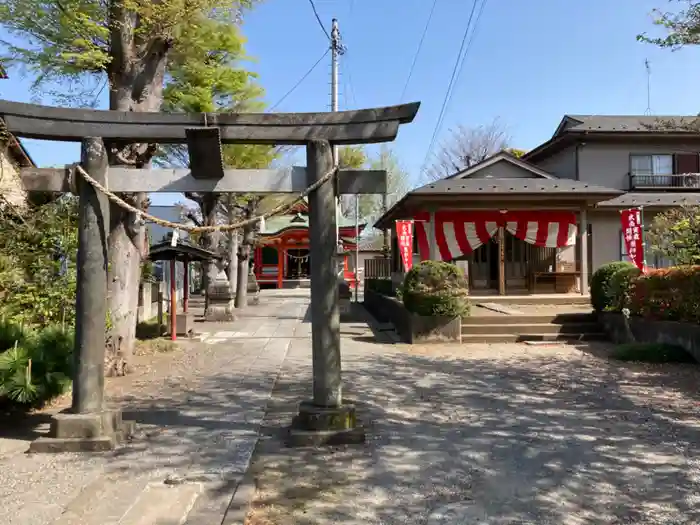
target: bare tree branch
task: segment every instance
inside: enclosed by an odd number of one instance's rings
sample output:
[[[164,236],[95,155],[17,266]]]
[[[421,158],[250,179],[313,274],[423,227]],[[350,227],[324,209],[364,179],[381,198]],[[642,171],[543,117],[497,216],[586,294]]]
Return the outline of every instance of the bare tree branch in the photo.
[[[510,141],[510,137],[505,126],[497,118],[489,124],[472,128],[461,125],[451,130],[449,138],[441,145],[426,173],[429,180],[439,180],[479,163],[498,152],[507,149]]]

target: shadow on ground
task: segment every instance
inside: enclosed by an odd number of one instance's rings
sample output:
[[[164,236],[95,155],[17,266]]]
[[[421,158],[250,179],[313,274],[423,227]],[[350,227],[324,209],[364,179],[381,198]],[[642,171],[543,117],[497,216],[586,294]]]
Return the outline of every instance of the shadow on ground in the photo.
[[[250,523],[255,524],[255,515],[264,515],[275,524],[360,523],[426,523],[431,512],[443,505],[466,500],[475,513],[534,523],[590,524],[623,523],[700,523],[697,470],[691,458],[697,454],[700,437],[694,408],[686,411],[659,403],[655,393],[691,383],[698,376],[696,368],[660,367],[654,372],[616,365],[571,348],[566,357],[520,347],[523,355],[470,355],[436,358],[390,351],[348,352],[345,376],[348,396],[362,400],[363,417],[370,423],[369,443],[361,448],[338,448],[309,451],[284,449],[280,444],[281,429],[289,421],[298,400],[309,396],[309,371],[288,368],[277,385],[266,421],[267,435],[256,452],[254,468],[260,492]],[[683,378],[664,383],[675,375]]]
[[[145,397],[139,393],[113,398],[112,402],[129,408],[124,415],[139,422],[139,431],[130,445],[106,456],[112,477],[123,481],[169,471],[193,480],[221,480],[208,497],[228,503],[231,491],[257,444],[253,467],[258,495],[250,523],[263,516],[275,525],[348,524],[440,524],[429,520],[430,513],[444,505],[464,501],[479,515],[497,515],[514,521],[574,525],[700,523],[697,458],[700,440],[697,412],[699,367],[614,364],[604,359],[604,346],[531,348],[524,345],[482,346],[438,345],[430,347],[368,343],[361,312],[342,326],[345,397],[358,401],[359,413],[368,426],[368,441],[364,446],[314,449],[287,449],[283,438],[299,401],[310,398],[311,360],[309,339],[294,339],[279,377],[275,367],[253,358],[252,341],[228,343],[219,372],[188,379],[174,376],[164,380],[157,393]],[[221,354],[221,349],[202,354],[202,359]],[[268,390],[274,385],[273,398],[268,402]],[[257,440],[261,422],[263,439]]]

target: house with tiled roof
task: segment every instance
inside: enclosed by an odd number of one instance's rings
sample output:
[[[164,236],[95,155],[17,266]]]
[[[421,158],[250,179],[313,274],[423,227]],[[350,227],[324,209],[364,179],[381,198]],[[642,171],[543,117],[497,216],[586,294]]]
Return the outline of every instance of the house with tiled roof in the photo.
[[[506,294],[568,292],[588,293],[588,283],[592,272],[606,262],[627,259],[619,211],[641,207],[644,225],[648,227],[656,214],[676,206],[700,204],[700,122],[696,116],[645,116],[567,115],[560,122],[551,138],[519,158],[500,152],[481,163],[410,192],[378,220],[374,227],[392,229],[392,270],[398,274],[402,272],[396,235],[395,220],[415,220],[414,261],[427,259],[453,261],[465,270],[473,293]],[[647,246],[646,262],[650,266],[663,266],[671,263],[649,253]]]
[[[34,167],[35,165],[29,154],[20,141],[16,137],[6,130],[0,118],[0,195],[2,195],[2,202],[0,202],[0,206],[4,205],[21,206],[25,204],[27,196],[22,186],[19,172],[20,168]],[[0,79],[8,79],[6,71],[0,63]]]

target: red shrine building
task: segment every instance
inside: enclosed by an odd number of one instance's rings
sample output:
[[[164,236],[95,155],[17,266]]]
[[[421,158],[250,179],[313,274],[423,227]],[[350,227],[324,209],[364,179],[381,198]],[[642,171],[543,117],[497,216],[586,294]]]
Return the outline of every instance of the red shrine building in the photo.
[[[309,229],[308,204],[305,199],[286,214],[268,218],[259,234],[254,256],[254,272],[260,286],[278,288],[304,286],[308,286],[310,274]],[[341,217],[339,219],[339,232],[343,250],[344,278],[352,288],[355,284],[355,273],[350,260],[355,249],[358,236],[367,224],[359,224],[356,232],[354,221]]]

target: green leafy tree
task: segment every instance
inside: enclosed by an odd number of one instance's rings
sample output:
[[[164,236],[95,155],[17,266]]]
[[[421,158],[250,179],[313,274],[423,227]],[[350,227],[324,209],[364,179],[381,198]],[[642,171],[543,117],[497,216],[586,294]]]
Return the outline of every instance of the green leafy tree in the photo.
[[[9,321],[39,327],[54,323],[68,326],[73,325],[75,318],[76,267],[77,245],[77,200],[70,196],[64,196],[56,201],[42,206],[31,207],[19,214],[16,210],[6,207],[0,210],[0,315]]]
[[[695,265],[700,264],[700,206],[685,206],[668,210],[655,216],[649,230],[645,235],[652,252],[671,260],[680,265]]]
[[[364,149],[360,146],[346,146],[338,149],[338,164],[340,169],[360,169],[367,163],[367,157]]]
[[[135,112],[160,110],[164,100],[164,91],[169,79],[169,61],[172,56],[184,56],[192,48],[199,48],[208,30],[239,24],[243,8],[251,7],[252,0],[0,0],[0,28],[18,38],[11,41],[0,41],[4,52],[0,58],[6,66],[19,66],[35,76],[34,88],[66,104],[93,105],[104,86],[109,89],[109,109]],[[110,203],[110,232],[109,236],[110,284],[108,303],[112,318],[114,335],[122,340],[121,350],[128,360],[133,347],[141,266],[146,247],[145,229],[139,226],[134,215]],[[112,164],[142,166],[150,162],[158,147],[152,144],[128,144],[113,142],[108,152]],[[146,194],[121,195],[131,203],[144,209],[148,206]],[[195,75],[198,66],[191,63],[190,72]]]
[[[409,174],[401,165],[399,160],[394,151],[387,147],[382,147],[377,156],[369,161],[369,167],[373,170],[387,170],[387,207],[391,207],[395,203],[409,190]],[[379,217],[383,212],[384,198],[380,195],[361,195],[359,198],[359,214],[362,221],[368,222]],[[348,211],[348,217],[354,217],[354,207]]]
[[[517,158],[519,158],[528,153],[524,150],[516,148],[506,148],[504,151]]]
[[[677,49],[689,45],[700,45],[700,2],[689,0],[669,0],[668,3],[682,6],[675,10],[668,10],[656,9],[652,12],[654,24],[662,28],[666,35],[657,37],[650,36],[646,33],[639,34],[636,39],[641,42],[650,43],[665,48]]]
[[[169,72],[170,80],[165,90],[163,110],[170,112],[246,112],[261,111],[265,108],[261,100],[264,91],[255,82],[256,76],[242,67],[241,62],[245,57],[242,35],[238,26],[215,20],[208,20],[198,28],[197,36],[189,47],[172,55]],[[221,194],[203,193],[188,193],[187,197],[197,203],[197,210],[192,210],[188,215],[196,224],[203,225],[223,224],[234,221],[248,211],[255,199],[247,195],[237,195],[233,200],[223,199]],[[277,148],[263,145],[225,145],[222,152],[226,168],[265,168],[277,157]],[[213,252],[234,244],[234,231],[225,237],[217,232],[206,232],[199,237],[201,246]],[[157,162],[187,165],[188,160],[187,148],[181,145],[163,147]],[[218,266],[211,262],[204,265],[203,280],[204,290],[217,277]],[[228,266],[237,265],[238,250],[228,249]]]

